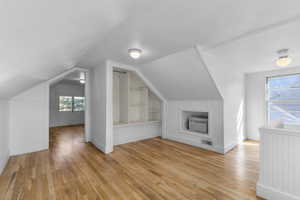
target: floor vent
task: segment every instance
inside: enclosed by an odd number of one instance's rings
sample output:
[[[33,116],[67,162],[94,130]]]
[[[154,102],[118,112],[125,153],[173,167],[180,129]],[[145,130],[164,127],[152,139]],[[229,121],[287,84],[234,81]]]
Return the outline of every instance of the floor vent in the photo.
[[[202,140],[202,144],[208,145],[212,146],[212,141],[206,140]]]

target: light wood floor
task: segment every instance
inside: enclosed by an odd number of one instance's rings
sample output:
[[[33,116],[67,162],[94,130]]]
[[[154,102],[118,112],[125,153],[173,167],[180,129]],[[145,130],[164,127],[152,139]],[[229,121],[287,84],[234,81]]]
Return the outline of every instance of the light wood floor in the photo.
[[[188,199],[192,200],[229,199],[241,200],[246,199],[257,199],[255,193],[255,185],[258,178],[258,144],[254,142],[247,142],[232,151],[225,156],[186,145],[158,138],[117,146],[114,152],[108,155],[103,154],[90,144],[83,142],[83,127],[70,127],[68,128],[57,128],[52,130],[50,150],[23,155],[11,157],[4,173],[0,178],[0,200],[9,200],[15,199],[38,200],[54,199],[65,200],[95,200],[106,199],[123,200],[144,199],[149,200],[162,199],[181,200]]]

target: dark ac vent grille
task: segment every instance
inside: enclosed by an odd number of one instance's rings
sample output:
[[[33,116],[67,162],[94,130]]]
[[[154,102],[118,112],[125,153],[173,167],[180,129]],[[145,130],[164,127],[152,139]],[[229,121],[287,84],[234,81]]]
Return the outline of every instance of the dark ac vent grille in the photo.
[[[202,144],[208,145],[212,146],[212,141],[208,140],[202,140]]]

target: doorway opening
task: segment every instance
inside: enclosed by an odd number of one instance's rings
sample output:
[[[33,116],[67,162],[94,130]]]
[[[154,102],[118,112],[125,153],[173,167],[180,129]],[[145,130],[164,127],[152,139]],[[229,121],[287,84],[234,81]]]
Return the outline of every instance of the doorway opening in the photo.
[[[87,123],[88,117],[87,101],[88,97],[87,75],[87,71],[79,69],[73,69],[68,72],[63,74],[52,80],[49,84],[49,146],[50,150],[59,149],[67,153],[70,149],[72,151],[75,144],[77,146],[89,140],[88,133],[88,128],[89,124]]]

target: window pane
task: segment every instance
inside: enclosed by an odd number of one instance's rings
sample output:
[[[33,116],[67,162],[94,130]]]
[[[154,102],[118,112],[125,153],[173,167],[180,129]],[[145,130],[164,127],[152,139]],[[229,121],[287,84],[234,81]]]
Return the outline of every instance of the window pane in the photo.
[[[60,112],[65,111],[72,111],[72,97],[70,96],[59,96],[59,110]]]
[[[270,102],[269,105],[269,110],[272,112],[300,112],[300,102]]]
[[[85,103],[85,97],[74,97],[74,111],[84,111]]]
[[[296,88],[300,88],[300,74],[297,74],[293,75],[283,76],[277,77],[273,77],[268,79],[268,88],[272,90],[273,89],[281,89]]]
[[[277,102],[272,102],[270,103],[269,104],[269,120],[274,120],[278,121],[278,120],[284,123],[285,122],[296,121],[300,121],[300,103],[298,102],[285,102],[281,103]]]
[[[281,89],[269,90],[269,99],[272,100],[299,100],[300,102],[300,88],[292,88],[288,89]]]
[[[269,114],[269,120],[279,120],[284,123],[285,122],[300,122],[300,113],[294,112],[287,113],[283,112],[275,112],[271,111]]]
[[[285,76],[275,77],[268,78],[267,86],[268,90],[268,116],[269,124],[274,122],[278,122],[284,125],[291,122],[293,123],[300,124],[300,74],[293,75],[289,75]]]

